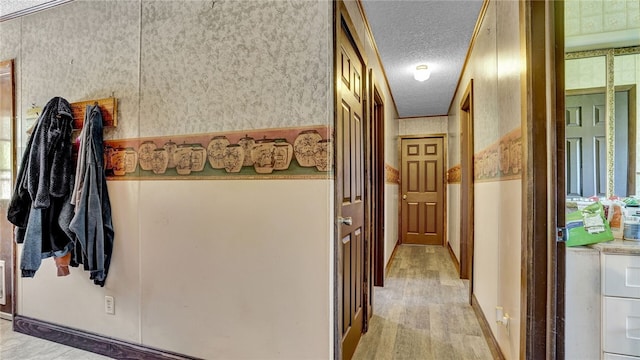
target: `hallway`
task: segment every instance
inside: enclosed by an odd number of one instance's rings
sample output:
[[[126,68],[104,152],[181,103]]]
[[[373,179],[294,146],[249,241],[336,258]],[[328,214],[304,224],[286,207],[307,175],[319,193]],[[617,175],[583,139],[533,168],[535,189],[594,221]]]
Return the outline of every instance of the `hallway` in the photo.
[[[453,359],[494,359],[473,310],[468,303],[468,281],[460,280],[446,248],[441,246],[422,246],[400,245],[391,261],[384,288],[376,287],[374,291],[374,307],[368,333],[364,334],[354,355],[355,360]]]

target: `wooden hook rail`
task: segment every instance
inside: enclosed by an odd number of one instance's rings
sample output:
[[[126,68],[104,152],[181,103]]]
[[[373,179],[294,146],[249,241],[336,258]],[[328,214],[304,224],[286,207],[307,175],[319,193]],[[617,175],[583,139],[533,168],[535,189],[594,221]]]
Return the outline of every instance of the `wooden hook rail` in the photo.
[[[73,116],[73,129],[78,130],[82,129],[84,121],[86,108],[87,105],[98,105],[102,113],[103,119],[103,127],[117,127],[117,99],[114,97],[96,100],[90,100],[79,102],[70,103]]]

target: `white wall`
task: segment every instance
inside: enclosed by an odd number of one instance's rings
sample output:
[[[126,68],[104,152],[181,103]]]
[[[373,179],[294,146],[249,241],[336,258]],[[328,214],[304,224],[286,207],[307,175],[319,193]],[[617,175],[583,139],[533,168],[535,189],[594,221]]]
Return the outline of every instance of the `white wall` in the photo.
[[[522,180],[518,177],[503,178],[476,181],[474,192],[474,294],[506,359],[519,358],[520,329],[521,219]],[[489,4],[449,113],[448,131],[449,137],[449,159],[448,164],[450,168],[460,163],[459,112],[460,100],[472,78],[474,86],[474,154],[491,147],[521,126],[523,111],[521,107],[521,74],[525,70],[520,53],[519,3],[515,1],[491,1]],[[455,228],[460,222],[460,184],[448,184],[449,241],[459,259],[459,232]],[[495,324],[495,306],[502,306],[511,318],[509,330]]]
[[[57,279],[51,259],[46,261],[33,279],[18,279],[18,314],[145,345],[208,359],[315,359],[332,357],[333,351],[333,249],[333,184],[329,178],[316,180],[109,181],[116,235],[113,262],[105,288],[95,287],[82,270],[73,269],[71,276]],[[52,96],[63,96],[71,102],[113,96],[119,99],[119,127],[104,132],[107,139],[333,124],[331,3],[323,1],[302,2],[260,1],[209,1],[98,1],[74,2],[0,24],[0,59],[16,57],[19,134],[23,134],[25,113],[32,103],[41,106]],[[115,296],[116,315],[104,314],[104,295]]]

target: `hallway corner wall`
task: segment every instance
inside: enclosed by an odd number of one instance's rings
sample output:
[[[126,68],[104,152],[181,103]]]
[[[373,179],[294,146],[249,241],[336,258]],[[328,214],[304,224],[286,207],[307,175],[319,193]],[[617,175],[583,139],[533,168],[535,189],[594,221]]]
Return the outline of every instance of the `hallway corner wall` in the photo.
[[[462,96],[472,78],[474,86],[473,110],[474,130],[474,214],[475,218],[474,241],[473,292],[497,342],[506,359],[519,359],[520,338],[521,244],[522,169],[521,128],[524,111],[521,107],[521,75],[524,70],[520,53],[521,41],[519,22],[520,10],[518,1],[490,1],[469,55],[465,69],[449,112],[449,151],[448,220],[449,238],[454,252],[459,259],[460,190],[459,178],[460,150],[460,122],[459,109]],[[510,318],[509,330],[495,322],[495,306],[502,306]]]

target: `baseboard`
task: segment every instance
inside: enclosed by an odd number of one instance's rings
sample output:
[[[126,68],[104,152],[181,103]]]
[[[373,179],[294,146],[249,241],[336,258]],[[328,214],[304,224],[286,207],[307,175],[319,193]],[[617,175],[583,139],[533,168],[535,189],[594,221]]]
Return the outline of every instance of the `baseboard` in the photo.
[[[393,262],[395,257],[396,251],[399,245],[399,241],[396,241],[394,248],[388,262],[385,267],[385,276],[387,275],[392,263]]]
[[[477,318],[479,322],[484,336],[487,342],[489,348],[492,354],[494,359],[501,360],[505,360],[505,357],[501,350],[495,337],[492,332],[489,324],[482,310],[479,305],[475,295],[472,295],[472,307]]]
[[[12,321],[13,320],[13,316],[10,313],[0,312],[0,319],[1,319]]]
[[[202,360],[196,358],[152,348],[106,337],[99,335],[46,322],[18,315],[15,315],[13,323],[13,329],[17,332],[51,341],[83,350],[106,356],[111,358],[120,359],[163,360],[163,359],[182,360]]]
[[[458,273],[459,275],[460,273],[460,264],[458,260],[455,255],[455,254],[449,242],[447,242],[447,248],[449,252],[451,258]]]

